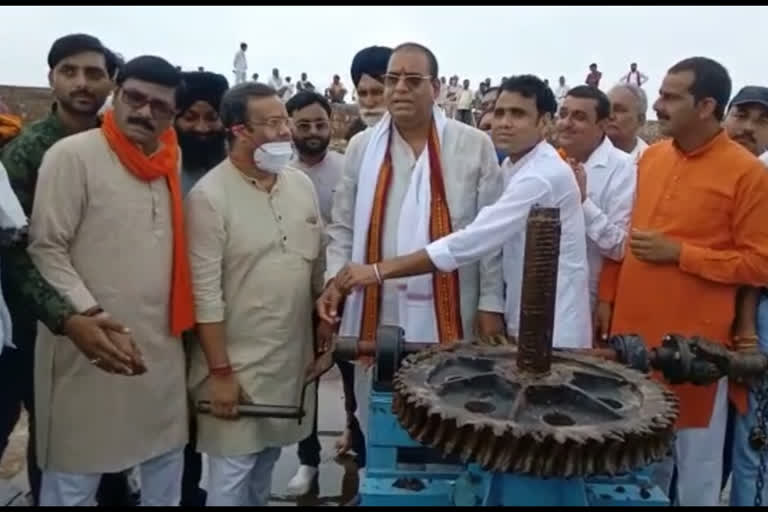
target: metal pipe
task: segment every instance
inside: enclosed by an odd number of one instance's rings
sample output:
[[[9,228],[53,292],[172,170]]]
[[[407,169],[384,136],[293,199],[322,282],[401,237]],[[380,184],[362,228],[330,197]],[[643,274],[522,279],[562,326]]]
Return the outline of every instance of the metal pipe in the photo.
[[[522,371],[537,374],[545,374],[550,371],[552,355],[553,336],[561,228],[558,208],[548,208],[533,206],[529,214],[527,224],[519,326],[517,367]]]

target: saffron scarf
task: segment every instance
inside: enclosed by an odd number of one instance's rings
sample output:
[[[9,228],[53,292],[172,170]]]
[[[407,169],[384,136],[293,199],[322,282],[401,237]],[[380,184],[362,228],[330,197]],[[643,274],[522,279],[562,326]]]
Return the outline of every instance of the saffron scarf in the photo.
[[[127,138],[117,125],[112,110],[108,110],[104,115],[101,129],[109,145],[125,168],[137,178],[145,182],[150,182],[164,177],[168,184],[171,202],[171,215],[173,235],[173,250],[170,307],[170,327],[173,335],[178,336],[195,325],[194,303],[184,224],[183,207],[180,175],[178,166],[179,160],[179,150],[175,131],[170,127],[160,137],[161,148],[152,155],[147,155],[137,146]]]

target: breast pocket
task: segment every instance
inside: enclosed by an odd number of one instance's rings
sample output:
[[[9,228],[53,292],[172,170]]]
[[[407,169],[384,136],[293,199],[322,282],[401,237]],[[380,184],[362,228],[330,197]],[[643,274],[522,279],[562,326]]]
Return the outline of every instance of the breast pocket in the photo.
[[[322,233],[319,223],[317,219],[308,219],[304,220],[296,220],[288,230],[286,245],[287,250],[295,253],[308,261],[313,261],[318,258],[321,245]]]

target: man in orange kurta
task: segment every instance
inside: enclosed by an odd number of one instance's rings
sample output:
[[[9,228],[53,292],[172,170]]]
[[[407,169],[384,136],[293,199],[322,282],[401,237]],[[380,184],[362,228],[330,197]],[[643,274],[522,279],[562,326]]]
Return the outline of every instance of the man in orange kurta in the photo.
[[[651,146],[639,161],[636,202],[631,221],[630,238],[623,262],[610,264],[603,271],[599,295],[603,312],[612,304],[611,333],[640,333],[649,347],[659,346],[664,334],[697,335],[730,346],[737,290],[743,285],[759,286],[768,283],[768,175],[755,157],[725,134],[719,126],[732,89],[728,73],[718,62],[698,57],[681,61],[668,71],[654,106],[662,132],[670,138]],[[681,408],[673,457],[677,470],[677,486],[672,492],[681,506],[713,506],[718,504],[722,466],[722,451],[727,415],[727,379],[709,386],[675,385]],[[732,386],[731,397],[742,409],[746,407],[746,390]]]

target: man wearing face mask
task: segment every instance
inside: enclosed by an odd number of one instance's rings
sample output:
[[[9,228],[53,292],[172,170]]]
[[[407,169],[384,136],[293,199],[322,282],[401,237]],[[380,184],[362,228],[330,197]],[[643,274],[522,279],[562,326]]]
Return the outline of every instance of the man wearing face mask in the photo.
[[[123,335],[122,344],[133,349],[137,360],[126,376],[103,372],[100,356],[87,356],[46,329],[39,330],[35,358],[36,409],[38,414],[38,461],[43,471],[40,502],[44,506],[80,506],[92,504],[101,474],[139,466],[143,506],[172,506],[179,505],[184,446],[187,442],[186,364],[181,335],[195,324],[194,308],[183,217],[179,151],[173,126],[176,91],[182,76],[170,63],[158,57],[144,56],[129,61],[119,74],[113,109],[106,112],[101,127],[62,139],[47,151],[41,164],[30,224],[29,254],[43,276],[80,311],[95,315],[107,310],[133,330]]]
[[[175,120],[175,126],[182,155],[182,182],[185,195],[203,175],[226,158],[225,133],[218,112],[222,96],[230,86],[224,76],[209,72],[183,72],[184,87],[180,90],[178,100],[178,113]]]
[[[174,124],[182,157],[182,188],[185,196],[202,176],[226,158],[225,132],[218,113],[221,100],[229,86],[225,76],[209,72],[186,72],[182,74],[184,85],[179,91],[177,98],[178,113]],[[185,460],[182,484],[181,506],[204,506],[206,493],[199,485],[202,472],[202,458],[196,449],[196,438],[197,426],[194,414],[190,419],[190,441],[185,450]],[[188,351],[191,345],[200,343],[192,331],[183,336]]]
[[[322,243],[324,225],[314,186],[305,173],[289,166],[292,155],[290,121],[284,105],[273,88],[261,83],[244,83],[229,90],[222,99],[221,114],[229,142],[229,158],[207,173],[190,192],[187,199],[187,218],[190,236],[189,244],[200,345],[192,348],[189,387],[194,400],[210,400],[213,414],[198,416],[198,449],[209,456],[208,506],[264,506],[268,503],[273,469],[282,447],[299,442],[311,433],[313,422],[266,418],[238,417],[238,402],[295,405],[299,402],[305,370],[314,360],[312,314],[314,297],[321,291],[324,266]],[[308,417],[314,416],[315,392],[313,384],[307,388],[303,405]]]

